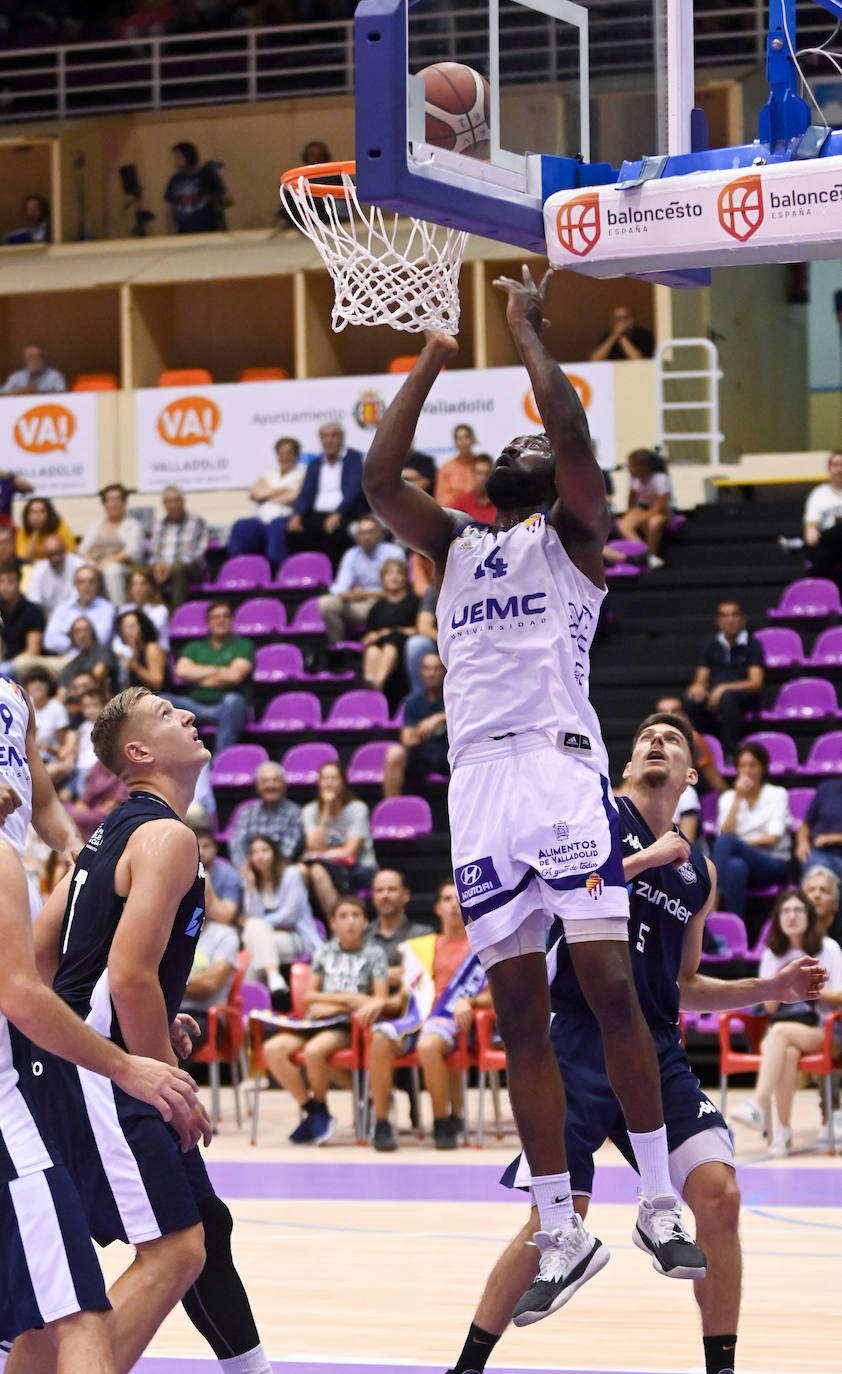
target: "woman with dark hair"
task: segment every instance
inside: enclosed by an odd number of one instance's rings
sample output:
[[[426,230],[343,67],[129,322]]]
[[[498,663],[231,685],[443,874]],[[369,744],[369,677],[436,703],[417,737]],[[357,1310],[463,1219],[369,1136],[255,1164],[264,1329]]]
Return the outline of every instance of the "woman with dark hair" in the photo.
[[[792,1144],[791,1114],[800,1055],[818,1052],[824,1040],[823,1015],[842,1007],[842,950],[835,941],[820,934],[815,908],[802,890],[791,888],[780,894],[773,909],[766,949],[760,959],[759,978],[772,977],[791,961],[805,954],[815,957],[827,973],[827,984],[818,1001],[791,1003],[768,1002],[764,1004],[771,1023],[761,1046],[761,1061],[754,1096],[731,1111],[731,1117],[756,1130],[765,1130],[773,1096],[778,1120],[772,1136],[769,1153],[779,1157],[787,1154]]]
[[[247,860],[241,872],[244,885],[244,944],[249,953],[253,969],[267,984],[272,993],[285,990],[287,985],[280,972],[280,966],[292,964],[298,957],[311,955],[323,941],[311,911],[304,881],[297,867],[286,859],[278,844],[270,836],[258,835],[250,841]]]
[[[225,207],[233,205],[233,199],[219,173],[220,162],[208,161],[200,166],[198,149],[190,141],[181,141],[171,147],[174,171],[167,184],[163,198],[168,205],[172,231],[180,234],[222,231],[226,229]]]
[[[408,638],[414,633],[419,609],[419,598],[408,587],[406,561],[401,558],[387,558],[380,567],[380,577],[383,593],[373,604],[367,615],[363,637],[362,674],[367,684],[386,693],[391,711],[395,709],[407,691],[408,684],[404,668],[404,655]]]
[[[356,893],[370,886],[376,867],[376,859],[371,838],[369,810],[365,803],[354,796],[348,786],[344,771],[337,762],[326,762],[319,770],[316,799],[302,807],[301,819],[305,835],[305,851],[300,861],[306,866],[311,892],[326,918],[330,916],[341,894],[351,892]]]
[[[717,809],[718,836],[714,844],[712,857],[718,873],[720,908],[742,916],[745,910],[747,891],[750,886],[761,887],[788,882],[791,849],[789,797],[786,788],[769,783],[769,753],[760,743],[747,742],[739,750],[736,761],[737,771],[733,787],[719,795]]]
[[[155,626],[147,614],[139,609],[130,609],[121,613],[116,623],[116,641],[122,648],[116,650],[121,664],[126,687],[144,686],[155,692],[159,692],[163,686],[166,670],[166,657],[158,642],[158,634]]]
[[[663,560],[659,555],[664,529],[675,506],[675,499],[664,459],[654,451],[638,448],[630,453],[627,460],[630,477],[628,510],[617,520],[617,530],[620,537],[630,539],[639,537],[646,541],[648,548],[648,565],[652,568],[663,567]]]
[[[33,496],[25,503],[22,514],[21,527],[17,529],[15,540],[15,555],[26,562],[34,562],[45,557],[44,542],[48,536],[55,535],[61,540],[68,552],[74,552],[76,548],[76,537],[48,498]]]
[[[130,569],[127,589],[129,600],[119,607],[119,614],[128,610],[141,609],[156,627],[158,642],[166,653],[170,646],[169,634],[170,614],[169,609],[162,599],[160,590],[154,578],[152,570],[147,565],[137,564]],[[112,645],[116,653],[121,654],[121,647],[115,639]]]

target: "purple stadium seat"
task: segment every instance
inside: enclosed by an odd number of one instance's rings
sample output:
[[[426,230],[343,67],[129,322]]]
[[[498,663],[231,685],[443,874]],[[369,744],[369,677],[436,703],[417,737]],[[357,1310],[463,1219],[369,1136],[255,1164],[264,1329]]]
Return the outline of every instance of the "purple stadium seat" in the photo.
[[[842,769],[842,731],[830,731],[814,740],[809,752],[808,758],[798,771],[803,774],[839,774]]]
[[[240,787],[253,785],[257,768],[269,759],[268,751],[260,744],[235,744],[225,749],[213,759],[211,769],[211,786],[216,787]]]
[[[842,627],[832,627],[825,630],[818,636],[810,656],[806,661],[807,666],[811,667],[842,666]]]
[[[710,750],[714,764],[718,771],[725,777],[735,774],[734,766],[725,764],[723,751],[721,743],[717,737],[711,734],[703,734],[702,737]]]
[[[678,533],[687,522],[687,517],[679,512],[673,512],[668,519],[666,526],[666,532],[673,535]]]
[[[402,796],[384,799],[375,806],[371,819],[371,834],[374,841],[382,840],[411,839],[432,833],[432,817],[429,805],[424,798],[417,796]]]
[[[372,741],[359,746],[355,751],[348,764],[347,773],[348,782],[352,785],[363,784],[381,784],[383,779],[385,757],[390,745],[390,741]]]
[[[206,616],[208,601],[192,600],[180,604],[173,612],[170,623],[170,638],[189,638],[205,636],[207,632],[207,621]]]
[[[357,730],[381,728],[388,728],[390,724],[388,706],[384,693],[374,689],[356,689],[344,693],[334,701],[325,723],[325,730]]]
[[[720,953],[712,954],[703,952],[701,956],[702,962],[722,962],[737,958],[745,958],[748,953],[748,941],[746,928],[741,916],[728,912],[711,912],[706,919],[706,926],[709,933],[718,939],[726,942],[727,948]]]
[[[768,614],[771,618],[797,617],[806,618],[842,614],[839,589],[834,582],[823,578],[804,578],[794,582],[784,589],[777,607],[769,609]]]
[[[318,697],[309,692],[291,692],[274,697],[269,703],[261,721],[248,727],[251,733],[272,732],[288,732],[322,728],[322,724],[320,703]]]
[[[791,828],[795,830],[804,821],[807,810],[815,794],[816,789],[812,787],[794,787],[789,789],[789,806],[792,823]]]
[[[631,539],[619,538],[621,539],[610,539],[607,546],[617,551],[628,557],[639,556],[646,556],[648,546],[643,540],[631,538]]]
[[[317,783],[319,770],[325,763],[338,761],[339,756],[335,746],[326,742],[316,742],[292,746],[283,756],[282,765],[289,785],[313,786]]]
[[[333,573],[330,560],[326,554],[316,551],[305,551],[289,556],[279,570],[273,586],[281,590],[303,590],[320,587],[325,588],[329,587],[333,580]]]
[[[766,667],[787,667],[793,665],[800,665],[804,663],[804,651],[801,637],[796,630],[786,627],[773,627],[757,630],[754,637],[763,645]],[[842,662],[842,648],[839,655]]]
[[[265,588],[271,584],[271,569],[268,560],[261,554],[242,554],[227,559],[221,566],[214,582],[203,584],[203,590],[216,594]]]
[[[770,917],[763,925],[760,930],[756,941],[754,945],[748,952],[748,957],[753,958],[760,959],[767,947],[766,943],[772,922]]]
[[[751,742],[763,745],[768,751],[770,759],[769,771],[771,775],[778,775],[784,773],[798,771],[798,760],[795,742],[789,735],[774,731],[760,731],[745,737],[740,743],[744,744]]]
[[[304,670],[301,649],[296,645],[276,643],[262,646],[256,652],[253,680],[257,683],[275,683],[301,679],[307,676]]]
[[[624,562],[617,564],[608,564],[605,566],[604,573],[606,580],[633,578],[639,577],[642,572],[641,568],[633,564]]]
[[[836,692],[832,684],[824,678],[794,678],[783,684],[779,690],[773,707],[760,713],[761,719],[769,721],[792,719],[806,719],[838,716],[839,712]]]
[[[281,633],[286,629],[286,613],[282,602],[267,596],[246,601],[236,609],[233,622],[233,633],[250,636],[263,636]]]
[[[717,806],[718,794],[714,792],[707,792],[700,797],[701,827],[705,835],[712,836],[717,835]]]
[[[318,597],[313,597],[301,603],[286,633],[292,635],[325,635],[325,628],[318,605]]]

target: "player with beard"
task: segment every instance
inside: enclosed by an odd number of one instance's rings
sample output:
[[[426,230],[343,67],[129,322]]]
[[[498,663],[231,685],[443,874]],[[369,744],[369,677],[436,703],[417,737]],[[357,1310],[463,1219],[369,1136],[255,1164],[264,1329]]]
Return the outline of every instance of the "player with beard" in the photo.
[[[735,1179],[733,1145],[724,1119],[699,1085],[681,1043],[678,1007],[710,1012],[740,1008],[762,1000],[793,1001],[817,998],[826,975],[816,960],[802,955],[769,979],[720,980],[698,974],[705,918],[715,902],[714,866],[673,826],[672,817],[683,788],[697,779],[691,727],[685,718],[658,712],[644,720],[636,733],[619,808],[625,872],[631,891],[630,953],[638,996],[658,1052],[673,1187],[690,1206],[707,1259],[707,1276],[694,1286],[701,1315],[706,1374],[733,1374],[740,1300],[741,1256],[738,1228],[740,1198]],[[558,918],[551,929],[547,960],[553,1012],[551,1039],[567,1089],[566,1139],[577,1212],[585,1217],[592,1189],[595,1151],[609,1138],[632,1166],[635,1162],[619,1105],[610,1084],[594,1018],[577,984],[570,945]],[[516,1311],[518,1298],[536,1271],[537,1252],[526,1244],[537,1223],[534,1211],[528,1222],[498,1261],[487,1283],[465,1346],[451,1374],[481,1374],[493,1347]],[[522,1155],[506,1172],[503,1180],[508,1186],[529,1187],[529,1171]],[[543,1314],[514,1315],[515,1324],[526,1325]]]
[[[588,701],[589,654],[605,589],[601,552],[609,526],[602,479],[579,398],[540,340],[552,272],[536,287],[526,266],[522,284],[504,277],[494,282],[507,296],[507,323],[529,377],[546,433],[516,438],[505,446],[488,478],[487,493],[499,512],[493,530],[478,527],[402,480],[401,474],[421,410],[440,370],[458,350],[455,338],[431,331],[418,361],[379,425],[362,472],[369,505],[398,537],[435,561],[438,584],[439,652],[448,670],[444,686],[452,774],[449,803],[454,875],[470,942],[486,970],[508,1059],[509,1089],[538,1207],[538,1274],[518,1303],[519,1314],[544,1316],[558,1308],[609,1259],[605,1247],[585,1231],[573,1205],[564,1141],[564,1089],[549,1037],[550,1006],[545,957],[546,934],[555,916],[562,920],[577,978],[598,1023],[611,1082],[623,1108],[643,1187],[634,1240],[650,1254],[658,1271],[676,1278],[703,1278],[705,1256],[687,1235],[670,1178],[657,1057],[635,993],[628,947],[628,897],[623,873],[617,810],[609,787],[607,757],[595,712]]]

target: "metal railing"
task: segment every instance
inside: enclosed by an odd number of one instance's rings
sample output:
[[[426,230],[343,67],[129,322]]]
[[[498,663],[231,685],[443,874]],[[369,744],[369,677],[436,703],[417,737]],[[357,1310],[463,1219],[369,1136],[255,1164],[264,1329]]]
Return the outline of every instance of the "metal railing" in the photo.
[[[719,386],[722,377],[716,345],[704,336],[665,340],[656,348],[657,391],[656,445],[675,458],[684,445],[704,445],[708,463],[716,466],[724,436],[720,430]],[[675,354],[702,353],[704,360],[703,366],[675,366]],[[686,395],[678,400],[671,384],[676,382],[688,383],[681,389]],[[697,417],[699,425],[691,423]],[[699,458],[697,451],[692,457]]]

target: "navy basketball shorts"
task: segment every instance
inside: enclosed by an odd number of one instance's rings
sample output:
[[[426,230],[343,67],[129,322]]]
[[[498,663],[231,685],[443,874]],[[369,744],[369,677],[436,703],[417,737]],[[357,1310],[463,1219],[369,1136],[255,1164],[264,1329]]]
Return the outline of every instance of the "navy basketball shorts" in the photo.
[[[198,1203],[215,1195],[197,1146],[184,1155],[176,1131],[148,1104],[132,1098],[107,1079],[33,1047],[31,1089],[44,1125],[55,1141],[78,1190],[92,1237],[103,1246],[117,1239],[135,1245],[193,1226],[200,1221]]]
[[[82,1311],[109,1311],[102,1272],[90,1238],[87,1217],[69,1172],[59,1163],[0,1184],[0,1339],[11,1342],[19,1334]]]

